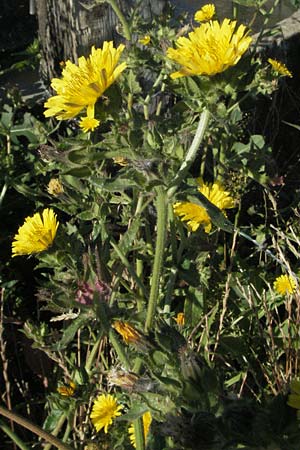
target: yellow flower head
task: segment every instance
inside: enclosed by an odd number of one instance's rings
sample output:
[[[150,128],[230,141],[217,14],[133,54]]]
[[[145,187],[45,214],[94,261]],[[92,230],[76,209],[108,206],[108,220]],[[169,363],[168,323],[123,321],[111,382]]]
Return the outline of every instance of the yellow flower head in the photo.
[[[150,412],[148,410],[147,412],[143,414],[142,419],[143,424],[144,438],[145,442],[146,442],[150,427],[152,421],[152,417]],[[132,423],[128,429],[128,430],[130,441],[134,448],[136,448],[136,441],[134,429],[134,425]]]
[[[119,45],[117,49],[113,47],[113,42],[109,42],[105,41],[102,49],[97,49],[93,46],[89,57],[80,57],[77,65],[68,60],[62,72],[62,78],[56,78],[52,79],[51,86],[58,94],[48,99],[45,104],[46,111],[44,113],[45,117],[55,116],[60,120],[72,118],[79,114],[82,110],[86,110],[86,114],[90,119],[94,119],[94,110],[95,104],[105,91],[119,76],[126,67],[126,63],[117,64],[124,49],[124,44]]]
[[[94,118],[88,116],[86,117],[81,118],[79,125],[85,134],[86,133],[90,131],[93,131],[99,126],[100,122],[100,121]]]
[[[182,66],[180,70],[171,74],[172,79],[185,76],[202,75],[212,76],[218,73],[225,71],[228,67],[236,65],[249,46],[252,40],[246,33],[246,27],[241,24],[235,32],[236,22],[225,18],[221,24],[216,20],[204,23],[190,33],[188,38],[184,37],[179,37],[176,44],[177,48],[168,48],[167,52],[167,56]]]
[[[269,58],[268,61],[271,65],[274,71],[280,76],[287,76],[291,78],[294,76],[292,74],[283,63],[274,59]]]
[[[41,214],[37,213],[32,217],[27,217],[24,224],[18,229],[18,232],[15,236],[12,245],[12,256],[34,254],[48,249],[53,243],[59,223],[56,218],[56,215],[53,210],[46,208]]]
[[[298,409],[300,409],[300,381],[298,380],[292,380],[290,384],[291,393],[288,397],[288,399],[287,404],[293,408]]]
[[[61,183],[58,178],[52,178],[49,182],[47,188],[48,193],[53,196],[57,196],[61,195],[64,191],[63,185]]]
[[[151,39],[149,35],[145,35],[144,37],[139,39],[139,43],[146,46],[147,45],[149,44]]]
[[[106,434],[109,426],[113,423],[113,419],[121,415],[121,410],[123,409],[123,405],[118,405],[116,398],[110,394],[100,394],[94,402],[90,416],[92,422],[97,432],[103,429]]]
[[[189,202],[178,202],[173,205],[174,213],[181,218],[182,221],[186,221],[188,226],[192,231],[196,231],[201,226],[203,226],[206,233],[209,233],[211,229],[211,220],[205,208],[197,204]],[[225,190],[221,183],[216,182],[211,185],[204,183],[199,177],[198,182],[199,186],[198,190],[213,204],[223,211],[235,207],[234,201],[229,192]]]
[[[76,384],[72,381],[70,381],[68,385],[60,386],[57,388],[57,392],[61,395],[67,397],[72,397],[74,394],[76,390]]]
[[[179,312],[175,318],[174,318],[178,326],[182,327],[183,325],[184,327],[185,321],[185,316],[183,312]]]
[[[111,158],[113,159],[114,163],[124,167],[128,165],[128,159],[121,156],[119,156]]]
[[[212,18],[215,14],[215,8],[214,4],[206,4],[199,10],[195,13],[194,20],[198,22],[203,22],[211,20]]]
[[[121,321],[115,321],[112,326],[118,333],[122,336],[125,343],[136,343],[142,339],[143,338],[142,334],[138,332],[135,328],[130,325],[129,323]]]
[[[296,287],[296,282],[294,278],[288,275],[282,275],[278,277],[277,277],[273,284],[274,290],[278,293],[282,295],[291,294],[295,291]]]

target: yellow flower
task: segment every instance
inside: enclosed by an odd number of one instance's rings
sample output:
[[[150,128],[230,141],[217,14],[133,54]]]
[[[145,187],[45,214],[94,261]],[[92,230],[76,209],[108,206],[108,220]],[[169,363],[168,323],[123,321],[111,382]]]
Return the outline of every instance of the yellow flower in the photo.
[[[104,432],[107,433],[108,427],[113,423],[113,419],[121,415],[123,413],[119,412],[123,409],[123,405],[118,405],[116,398],[110,394],[100,394],[94,402],[90,416],[92,422],[97,432],[104,428]]]
[[[139,39],[139,43],[146,46],[147,45],[149,44],[151,39],[149,35],[145,35],[144,37]]]
[[[196,28],[190,33],[188,38],[184,37],[179,37],[176,44],[177,49],[168,48],[167,52],[167,56],[182,66],[181,70],[170,74],[173,79],[184,76],[205,75],[211,76],[224,71],[229,67],[237,64],[241,57],[247,50],[252,40],[246,33],[246,27],[241,24],[235,32],[236,22],[225,18],[221,24],[216,20],[205,23]]]
[[[130,325],[129,323],[121,321],[115,321],[112,326],[118,333],[122,336],[125,343],[136,343],[141,340],[142,336],[142,334],[138,332],[135,328]]]
[[[273,69],[278,75],[283,76],[287,76],[291,78],[294,76],[292,74],[283,63],[274,59],[269,58],[268,61],[271,65]]]
[[[52,178],[49,182],[47,188],[47,190],[50,195],[57,196],[61,195],[64,191],[64,189],[60,181],[56,178]]]
[[[183,312],[179,312],[175,318],[174,318],[177,324],[178,325],[182,327],[183,325],[184,327],[185,321],[185,317]]]
[[[152,417],[150,412],[148,410],[147,412],[143,414],[142,418],[143,424],[144,438],[145,442],[146,442],[150,427],[152,421]],[[128,430],[130,441],[134,448],[136,448],[136,441],[134,429],[134,425],[132,423],[128,429]]]
[[[173,205],[174,213],[181,218],[182,221],[186,221],[188,226],[192,231],[196,231],[201,226],[203,226],[206,233],[209,233],[211,229],[211,220],[205,208],[197,204],[189,202],[178,202]],[[199,177],[198,181],[199,187],[198,189],[207,199],[221,210],[229,209],[235,207],[234,201],[229,192],[225,190],[223,186],[218,182],[211,184],[205,184]]]
[[[126,166],[128,165],[128,159],[121,156],[119,156],[111,158],[113,159],[114,163],[125,167]]]
[[[298,409],[300,409],[300,381],[298,380],[292,380],[290,384],[291,394],[289,394],[287,404],[293,408]]]
[[[87,116],[88,117],[85,117],[81,118],[79,125],[82,129],[84,133],[86,133],[90,131],[94,131],[94,129],[98,127],[100,123],[100,121],[94,118],[91,118]]]
[[[53,242],[56,234],[59,223],[56,218],[56,215],[53,210],[48,208],[43,210],[42,214],[37,213],[32,217],[27,217],[24,224],[18,229],[18,232],[15,236],[12,245],[12,249],[13,257],[19,255],[27,255],[37,253],[45,250],[49,248]]]
[[[126,63],[117,64],[124,49],[124,44],[119,45],[117,49],[113,47],[113,42],[109,42],[105,41],[102,49],[96,49],[93,45],[89,58],[80,57],[77,65],[68,60],[62,72],[62,78],[56,78],[52,79],[51,86],[58,94],[48,99],[45,104],[46,111],[44,113],[45,117],[55,116],[60,120],[72,118],[79,114],[82,110],[86,109],[86,114],[90,119],[94,119],[94,110],[95,104],[105,91],[119,76],[126,67]]]
[[[273,284],[274,290],[278,293],[282,295],[291,294],[295,291],[296,287],[296,282],[294,278],[288,275],[282,275],[278,277],[277,277]]]
[[[57,390],[60,395],[68,397],[72,397],[74,394],[76,390],[76,384],[72,381],[70,381],[68,385],[58,387]]]
[[[200,10],[195,13],[194,20],[198,22],[202,22],[209,21],[215,14],[215,6],[212,4],[205,4]]]

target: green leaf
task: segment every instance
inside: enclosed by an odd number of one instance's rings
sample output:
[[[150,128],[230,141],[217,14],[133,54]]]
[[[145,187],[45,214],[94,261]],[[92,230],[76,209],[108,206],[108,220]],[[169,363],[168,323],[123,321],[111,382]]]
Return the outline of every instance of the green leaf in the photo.
[[[70,324],[65,330],[61,339],[57,344],[53,346],[53,350],[58,351],[59,351],[67,347],[67,346],[73,339],[78,329],[85,325],[88,320],[86,316],[85,315],[81,315]]]

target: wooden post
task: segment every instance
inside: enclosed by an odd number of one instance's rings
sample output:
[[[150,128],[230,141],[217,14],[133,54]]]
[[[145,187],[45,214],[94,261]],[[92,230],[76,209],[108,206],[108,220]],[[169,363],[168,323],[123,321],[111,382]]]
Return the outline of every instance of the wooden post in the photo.
[[[106,3],[96,4],[94,0],[36,0],[36,11],[38,19],[39,35],[42,57],[40,69],[42,79],[47,86],[52,78],[60,75],[61,71],[60,62],[65,61],[69,59],[73,62],[77,62],[78,56],[89,54],[92,44],[97,47],[101,46],[104,40],[113,40],[117,45],[123,38],[117,33],[118,19],[115,14],[110,5]],[[143,16],[146,20],[150,20],[154,14],[160,14],[166,4],[166,0],[142,0],[141,9]],[[125,14],[129,12],[132,7],[138,3],[138,0],[119,0],[119,4],[121,9]]]

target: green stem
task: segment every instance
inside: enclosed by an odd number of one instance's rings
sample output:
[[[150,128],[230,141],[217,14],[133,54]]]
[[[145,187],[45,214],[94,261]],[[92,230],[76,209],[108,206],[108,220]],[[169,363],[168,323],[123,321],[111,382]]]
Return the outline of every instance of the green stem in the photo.
[[[148,332],[152,327],[154,317],[156,312],[156,308],[158,300],[159,290],[159,282],[161,274],[163,264],[163,260],[165,240],[168,216],[168,209],[166,203],[167,198],[166,193],[163,186],[159,186],[156,188],[157,196],[156,204],[157,206],[157,232],[156,245],[154,259],[152,276],[150,293],[149,300],[146,317],[145,327],[145,331]]]
[[[129,25],[124,15],[120,9],[116,1],[117,0],[106,0],[111,6],[121,23],[123,27],[124,34],[126,39],[129,41],[131,40],[131,34],[130,30]]]
[[[135,440],[136,446],[136,450],[145,450],[145,442],[144,435],[142,418],[138,418],[140,419],[136,419],[133,423],[134,427]]]
[[[185,177],[191,165],[195,159],[198,150],[205,133],[209,120],[210,116],[210,112],[205,108],[202,112],[200,118],[196,132],[194,138],[190,147],[172,184],[168,191],[168,197],[171,198],[174,194],[182,181]]]
[[[142,282],[138,275],[134,269],[131,264],[115,242],[111,239],[111,244],[122,263],[127,269],[131,276],[135,281],[140,291],[141,292],[142,292],[144,297],[146,298],[147,294],[145,287]]]
[[[59,419],[55,428],[51,433],[53,436],[57,436],[61,430],[63,426],[66,419],[66,415],[63,413]],[[52,448],[52,444],[47,444],[44,446],[44,450],[49,450]]]
[[[16,433],[12,431],[10,427],[1,420],[0,421],[0,428],[21,450],[30,450],[28,446],[15,434]]]
[[[164,76],[162,73],[160,73],[154,83],[151,89],[151,90],[146,97],[144,103],[144,116],[146,120],[149,120],[149,112],[148,108],[150,101],[152,97],[152,93],[155,88],[159,85],[162,80],[163,80]]]
[[[23,427],[29,430],[41,438],[50,443],[60,450],[74,450],[70,446],[64,443],[60,440],[54,436],[50,434],[37,425],[33,423],[27,419],[13,412],[8,410],[4,407],[0,405],[0,414],[9,419],[17,423]]]
[[[116,352],[120,361],[127,371],[128,370],[130,369],[130,363],[123,346],[118,339],[112,327],[109,331],[109,337],[110,341]]]
[[[85,369],[88,375],[90,375],[91,368],[94,361],[99,348],[100,343],[101,341],[102,335],[100,335],[96,341],[88,357],[86,362]]]

